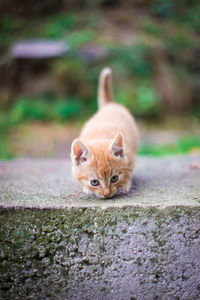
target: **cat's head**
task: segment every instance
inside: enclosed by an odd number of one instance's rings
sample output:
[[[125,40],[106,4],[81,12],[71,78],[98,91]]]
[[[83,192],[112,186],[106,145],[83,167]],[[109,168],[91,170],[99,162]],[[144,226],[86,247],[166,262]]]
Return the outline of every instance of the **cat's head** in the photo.
[[[84,187],[84,191],[91,193],[95,193],[98,197],[105,198],[110,198],[118,192],[123,192],[129,189],[130,181],[132,173],[132,169],[127,160],[126,156],[125,147],[122,134],[120,134],[111,141],[100,141],[97,143],[85,145],[77,139],[73,141],[71,149],[72,167],[72,171],[74,176]]]

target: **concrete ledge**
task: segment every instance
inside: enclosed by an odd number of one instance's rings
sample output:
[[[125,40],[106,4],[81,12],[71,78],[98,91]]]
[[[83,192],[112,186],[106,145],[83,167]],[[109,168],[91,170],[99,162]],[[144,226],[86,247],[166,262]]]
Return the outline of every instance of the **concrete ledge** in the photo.
[[[161,159],[148,159],[140,158],[137,165],[132,189],[129,195],[111,200],[99,200],[90,197],[82,199],[79,193],[80,187],[69,177],[69,162],[58,160],[49,161],[27,160],[17,160],[0,164],[1,179],[0,236],[1,245],[0,252],[0,299],[124,299],[200,299],[200,261],[199,257],[200,249],[200,169],[190,169],[190,164],[198,159],[187,157],[178,157]]]
[[[180,157],[172,157],[160,159],[150,158],[138,158],[133,179],[131,192],[126,196],[114,198],[109,200],[99,200],[94,197],[83,197],[79,193],[82,189],[79,184],[72,179],[70,170],[71,166],[70,161],[64,160],[38,160],[20,159],[7,162],[0,162],[0,206],[7,207],[29,207],[42,208],[89,207],[99,207],[101,208],[130,206],[153,207],[158,207],[163,208],[167,206],[182,205],[191,207],[200,205],[200,169],[194,169],[190,168],[190,164],[200,159],[200,157]]]

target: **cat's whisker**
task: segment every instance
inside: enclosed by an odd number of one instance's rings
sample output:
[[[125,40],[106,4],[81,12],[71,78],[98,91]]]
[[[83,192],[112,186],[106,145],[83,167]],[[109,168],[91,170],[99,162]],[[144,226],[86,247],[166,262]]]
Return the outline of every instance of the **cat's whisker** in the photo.
[[[83,193],[84,192],[78,192],[74,194],[72,194],[65,196],[61,197],[64,199],[67,199],[71,197],[77,196]]]
[[[94,194],[87,194],[83,193],[85,194],[79,198],[85,200],[90,200],[95,198],[93,197],[97,196],[93,193]]]

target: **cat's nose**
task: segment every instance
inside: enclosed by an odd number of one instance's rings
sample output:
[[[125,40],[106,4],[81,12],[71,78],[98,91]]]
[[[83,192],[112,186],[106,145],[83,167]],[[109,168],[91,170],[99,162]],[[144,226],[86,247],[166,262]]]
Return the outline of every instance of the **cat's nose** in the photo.
[[[111,196],[111,191],[107,189],[103,191],[103,196],[106,198],[110,196]]]

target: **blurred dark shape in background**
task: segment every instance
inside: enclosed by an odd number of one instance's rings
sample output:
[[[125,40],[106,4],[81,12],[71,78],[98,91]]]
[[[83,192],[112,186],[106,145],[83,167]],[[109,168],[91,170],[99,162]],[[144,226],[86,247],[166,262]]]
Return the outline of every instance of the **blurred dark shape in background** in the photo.
[[[98,77],[101,69],[105,66],[109,66],[113,69],[115,99],[126,106],[142,122],[163,122],[170,116],[198,123],[200,111],[200,3],[196,0],[165,0],[125,0],[76,0],[43,0],[1,0],[0,7],[0,132],[1,144],[0,157],[7,158],[13,155],[8,150],[8,137],[12,132],[12,141],[16,136],[13,132],[22,124],[29,122],[58,123],[83,121],[97,109],[96,100]]]

